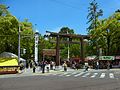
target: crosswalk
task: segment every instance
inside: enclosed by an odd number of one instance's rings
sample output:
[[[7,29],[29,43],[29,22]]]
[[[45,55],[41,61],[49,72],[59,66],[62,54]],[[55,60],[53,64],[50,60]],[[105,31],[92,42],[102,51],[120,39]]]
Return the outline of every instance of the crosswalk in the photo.
[[[102,78],[100,79],[104,78],[108,78],[112,79],[116,78],[114,73],[110,72],[109,73],[107,72],[63,72],[65,73],[51,74],[50,75],[62,77],[72,77],[70,76],[75,77],[89,78]]]

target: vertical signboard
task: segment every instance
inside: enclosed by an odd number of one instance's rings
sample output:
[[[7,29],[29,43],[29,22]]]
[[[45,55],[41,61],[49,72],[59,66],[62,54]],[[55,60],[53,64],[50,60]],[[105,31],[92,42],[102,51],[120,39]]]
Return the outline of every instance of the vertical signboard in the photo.
[[[35,34],[35,59],[36,65],[38,62],[38,45],[39,33],[37,31]]]

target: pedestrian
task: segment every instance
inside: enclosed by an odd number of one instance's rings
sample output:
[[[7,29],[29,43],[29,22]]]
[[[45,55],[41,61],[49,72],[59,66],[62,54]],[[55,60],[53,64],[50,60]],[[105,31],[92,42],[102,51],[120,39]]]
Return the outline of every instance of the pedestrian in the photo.
[[[56,70],[56,64],[53,60],[52,64],[53,66],[53,70]]]
[[[42,73],[45,73],[45,69],[46,63],[45,61],[42,61]]]
[[[43,70],[42,69],[42,62],[39,62],[39,71]]]
[[[50,68],[50,63],[48,62],[46,62],[46,71],[49,72]]]
[[[76,69],[75,64],[73,62],[72,67],[74,69]]]
[[[35,68],[35,64],[34,61],[32,66],[33,68],[33,73],[35,73],[36,67]]]
[[[79,68],[79,64],[77,62],[75,66],[78,71]]]
[[[107,70],[111,69],[110,68],[110,62],[108,60],[107,65]]]
[[[22,71],[24,69],[24,65],[21,61],[20,63],[20,70]]]
[[[46,67],[47,72],[49,72],[50,64],[48,63],[47,62]]]
[[[64,70],[65,71],[67,71],[67,64],[65,60],[63,64]]]
[[[50,70],[53,70],[53,61],[50,61]]]
[[[30,68],[32,68],[32,60],[30,60]]]
[[[96,68],[98,71],[99,67],[99,61],[97,61],[96,64]]]
[[[90,66],[85,66],[85,68],[84,72],[88,71],[89,67]]]
[[[88,63],[85,63],[85,68],[84,72],[88,71],[89,68]]]

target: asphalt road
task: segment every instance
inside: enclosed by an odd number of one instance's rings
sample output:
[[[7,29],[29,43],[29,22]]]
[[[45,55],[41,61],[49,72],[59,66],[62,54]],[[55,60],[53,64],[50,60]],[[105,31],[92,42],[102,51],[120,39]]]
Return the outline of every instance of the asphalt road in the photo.
[[[102,79],[98,78],[87,78],[75,77],[77,78],[73,77],[65,77],[49,76],[50,77],[46,76],[27,76],[25,77],[20,77],[4,78],[0,78],[0,90],[120,90],[120,79],[112,79],[106,78]]]

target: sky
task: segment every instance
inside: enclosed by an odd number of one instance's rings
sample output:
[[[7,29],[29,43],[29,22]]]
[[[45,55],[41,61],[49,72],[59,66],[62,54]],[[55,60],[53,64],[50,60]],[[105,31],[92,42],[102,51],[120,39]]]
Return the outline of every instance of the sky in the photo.
[[[10,13],[18,18],[20,18],[20,21],[22,21],[26,18],[30,21],[28,22],[32,22],[33,24],[34,29],[37,29],[38,32],[43,35],[47,32],[46,31],[56,32],[60,32],[58,31],[63,27],[69,27],[70,29],[74,29],[74,30],[76,34],[80,34],[84,35],[87,34],[87,30],[86,29],[88,26],[89,25],[85,23],[89,20],[87,20],[88,11],[89,3],[94,0],[0,0],[0,4],[4,4],[10,7],[8,10],[10,11]],[[103,16],[99,19],[107,18],[113,14],[117,9],[120,9],[120,1],[118,0],[96,0],[99,6],[100,7],[98,8],[103,10]]]

